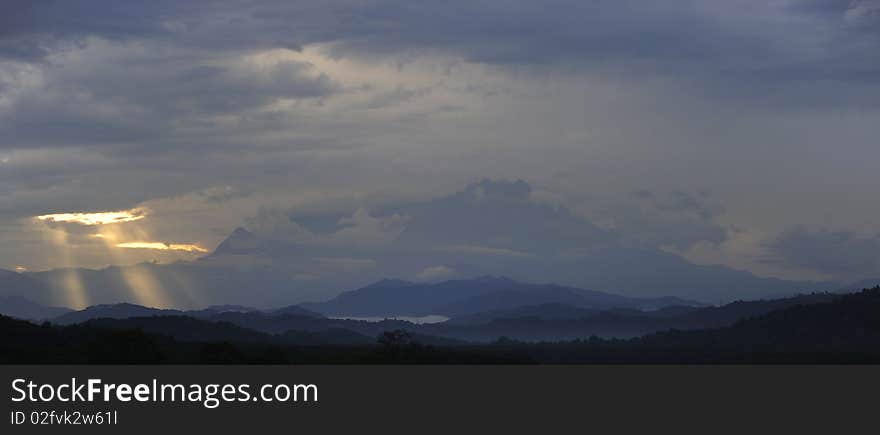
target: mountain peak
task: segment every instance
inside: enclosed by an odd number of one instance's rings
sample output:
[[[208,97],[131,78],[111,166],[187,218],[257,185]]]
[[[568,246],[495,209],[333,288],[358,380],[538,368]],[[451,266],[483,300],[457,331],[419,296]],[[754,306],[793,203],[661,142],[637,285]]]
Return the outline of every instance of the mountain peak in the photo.
[[[409,286],[414,285],[415,283],[408,281],[400,279],[385,278],[368,285],[364,288],[397,288]]]
[[[481,181],[470,184],[465,188],[465,193],[480,198],[486,197],[490,198],[512,200],[525,200],[530,196],[532,189],[530,185],[524,180],[518,180],[512,181],[502,180],[482,179]]]
[[[257,239],[254,234],[242,227],[237,227],[224,241],[220,243],[214,251],[214,254],[233,254],[252,249],[256,246]]]
[[[480,282],[487,282],[508,283],[514,283],[518,282],[506,276],[484,275],[473,279],[473,281]]]

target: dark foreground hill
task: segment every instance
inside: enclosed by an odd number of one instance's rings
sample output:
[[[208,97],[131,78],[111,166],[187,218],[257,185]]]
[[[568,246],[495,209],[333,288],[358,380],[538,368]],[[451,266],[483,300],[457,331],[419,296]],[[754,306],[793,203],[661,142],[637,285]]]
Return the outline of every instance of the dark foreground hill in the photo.
[[[636,345],[670,349],[687,349],[700,348],[708,351],[761,353],[776,352],[828,353],[863,352],[880,352],[880,287],[858,293],[839,297],[827,303],[797,305],[771,312],[765,315],[738,322],[730,327],[686,332],[672,331],[649,335],[636,341]]]
[[[368,344],[327,345],[328,337],[351,337],[349,331],[326,331],[317,334],[299,331],[289,331],[275,336],[238,328],[232,325],[213,327],[214,323],[185,317],[157,317],[125,319],[102,319],[69,326],[54,326],[48,323],[39,325],[0,315],[0,364],[354,364],[393,363],[505,364],[526,362],[490,352],[477,352],[460,346],[431,347],[413,341],[401,347],[393,344],[377,345],[376,341],[361,336],[357,340]],[[172,334],[182,334],[176,327],[195,328],[189,342],[151,331],[172,329]]]

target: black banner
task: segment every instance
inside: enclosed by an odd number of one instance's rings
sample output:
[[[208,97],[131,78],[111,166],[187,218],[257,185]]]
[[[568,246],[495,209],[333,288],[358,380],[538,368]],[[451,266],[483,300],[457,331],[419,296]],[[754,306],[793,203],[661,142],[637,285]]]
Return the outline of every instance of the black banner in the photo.
[[[831,433],[871,422],[880,380],[880,367],[732,366],[347,366],[2,366],[4,421],[2,433],[144,433],[197,431],[201,433],[248,433],[253,430],[266,431],[336,433],[347,430],[371,433],[526,433],[588,432],[595,430],[626,432],[688,429],[705,433],[734,429],[755,432],[827,429]],[[95,392],[89,402],[89,387]]]

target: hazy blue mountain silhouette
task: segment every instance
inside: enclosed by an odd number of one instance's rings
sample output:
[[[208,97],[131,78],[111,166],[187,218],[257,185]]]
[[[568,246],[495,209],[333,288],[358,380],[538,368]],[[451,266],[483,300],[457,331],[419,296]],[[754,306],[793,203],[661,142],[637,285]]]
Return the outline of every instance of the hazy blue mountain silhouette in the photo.
[[[67,301],[63,290],[54,288],[44,281],[29,274],[21,273],[0,269],[0,297],[21,298],[30,302],[43,306],[61,306]],[[10,306],[16,300],[10,299]]]
[[[447,323],[450,325],[476,325],[485,324],[497,319],[514,318],[534,318],[547,320],[560,319],[577,319],[591,317],[596,315],[602,311],[595,309],[578,307],[561,303],[545,303],[547,304],[529,305],[507,309],[495,310],[464,315],[451,318]]]
[[[318,312],[312,311],[300,306],[296,305],[288,306],[276,309],[269,310],[265,310],[265,313],[272,316],[292,315],[299,316],[312,317],[319,318],[323,318],[324,316]]]
[[[526,305],[547,304],[565,304],[577,307],[595,309],[628,308],[652,309],[672,305],[698,305],[698,303],[671,297],[657,298],[631,298],[602,292],[586,290],[550,284],[529,284],[502,277],[483,277],[469,280],[453,280],[436,283],[415,283],[398,280],[383,280],[359,289],[343,293],[327,302],[301,304],[306,308],[332,316],[420,316],[433,315],[458,316],[486,311],[508,309]]]
[[[251,307],[239,305],[214,305],[202,309],[185,311],[187,315],[197,317],[206,317],[227,312],[246,312],[259,311],[258,309]]]
[[[20,319],[35,320],[44,320],[54,318],[70,312],[73,310],[62,307],[50,307],[32,302],[22,297],[14,296],[10,296],[4,297],[0,296],[0,314]]]
[[[179,310],[158,309],[127,303],[119,304],[106,304],[91,306],[79,311],[70,312],[57,317],[51,320],[52,323],[63,325],[82,323],[94,319],[124,319],[136,317],[171,316],[179,316],[185,313]]]
[[[420,325],[401,320],[388,319],[380,322],[331,318],[300,308],[263,311],[219,308],[193,311],[160,310],[128,304],[94,306],[82,311],[66,314],[52,321],[58,324],[81,323],[90,320],[124,319],[137,318],[139,322],[147,322],[146,318],[190,317],[211,323],[220,323],[275,336],[293,331],[319,335],[311,337],[316,341],[327,331],[347,331],[358,336],[373,337],[390,330],[404,330],[438,344],[440,339],[479,342],[491,342],[503,337],[525,341],[553,341],[583,339],[593,336],[612,338],[629,338],[669,329],[690,330],[727,326],[739,321],[791,306],[821,303],[833,300],[837,295],[825,293],[771,300],[740,301],[717,307],[704,307],[676,305],[650,311],[612,306],[619,299],[613,299],[611,306],[600,308],[587,308],[558,303],[527,305],[460,316],[443,323]],[[454,281],[446,285],[434,284],[438,287],[388,280],[368,287],[366,292],[379,291],[383,296],[392,297],[397,293],[385,293],[390,290],[400,291],[409,289],[414,285],[430,294],[439,289],[450,289],[443,297],[454,294],[467,300],[471,288]],[[498,287],[485,286],[491,295],[495,290],[521,284],[507,279],[483,278]],[[150,328],[151,333],[167,334],[171,332]],[[440,298],[439,305],[448,306],[448,300]],[[174,336],[184,341],[193,340],[188,336]],[[165,321],[157,320],[154,328]],[[633,304],[631,300],[624,298],[623,302]]]

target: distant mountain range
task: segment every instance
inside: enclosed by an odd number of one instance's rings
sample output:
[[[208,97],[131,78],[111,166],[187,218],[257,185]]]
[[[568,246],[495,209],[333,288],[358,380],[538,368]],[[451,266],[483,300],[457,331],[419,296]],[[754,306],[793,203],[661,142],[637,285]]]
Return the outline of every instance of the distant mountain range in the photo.
[[[702,305],[696,302],[673,297],[651,298],[632,298],[601,292],[549,284],[529,284],[502,277],[484,277],[470,280],[453,280],[437,283],[416,283],[399,280],[384,280],[359,289],[343,293],[327,302],[301,304],[306,308],[330,316],[378,317],[442,315],[452,317],[488,311],[508,309],[527,305],[546,304],[566,304],[574,307],[598,309],[620,308],[655,309],[672,305]]]
[[[125,303],[96,305],[79,311],[55,311],[56,317],[46,316],[52,310],[33,303],[27,304],[28,312],[41,314],[35,317],[28,317],[19,312],[15,317],[48,320],[57,325],[92,323],[107,328],[134,328],[187,341],[198,340],[193,331],[203,331],[206,337],[242,342],[244,336],[238,329],[272,335],[299,334],[300,343],[317,343],[323,335],[332,340],[326,344],[361,344],[388,330],[405,330],[433,344],[449,340],[456,342],[492,342],[502,337],[524,341],[552,341],[582,339],[591,337],[628,338],[671,329],[690,330],[727,326],[739,321],[791,306],[827,302],[838,296],[827,292],[780,299],[735,302],[718,307],[706,306],[677,298],[633,298],[549,284],[530,284],[499,277],[484,277],[471,280],[452,280],[434,284],[416,283],[398,280],[383,280],[363,288],[344,293],[330,301],[266,310],[234,305],[214,306],[198,310],[166,310]],[[398,316],[422,316],[434,314],[452,317],[448,321],[431,324],[416,324],[394,318]],[[352,320],[345,317],[388,317],[383,322]],[[192,328],[177,328],[188,321]],[[235,325],[235,330],[226,327],[214,325]],[[255,341],[267,341],[256,336]]]
[[[818,294],[778,300],[741,302],[718,307],[672,307],[648,312],[626,309],[600,311],[550,304],[487,313],[440,324],[418,325],[400,321],[368,322],[253,311],[225,311],[204,319],[183,315],[164,315],[120,319],[100,318],[69,326],[40,325],[0,316],[0,363],[219,363],[370,363],[460,363],[465,362],[530,363],[880,363],[880,287],[849,295]],[[406,341],[376,344],[376,336],[387,330],[406,330]],[[617,335],[638,334],[640,338],[604,339],[590,333],[604,329],[615,330]],[[139,308],[118,307],[134,315]],[[638,329],[655,328],[656,332],[641,334]],[[541,339],[541,335],[554,334],[555,339]],[[707,326],[730,321],[726,326]]]
[[[441,324],[423,325],[419,329],[424,333],[477,342],[491,342],[501,337],[523,341],[554,341],[584,339],[594,336],[608,338],[630,338],[667,330],[693,330],[728,326],[743,320],[763,315],[773,311],[793,306],[830,302],[839,295],[822,293],[772,300],[737,302],[718,307],[672,306],[652,311],[642,311],[630,309],[611,309],[599,311],[555,304],[521,307],[510,310],[493,311],[460,317]]]
[[[208,319],[221,318],[225,315],[231,315],[249,313],[259,313],[256,309],[240,306],[214,306],[199,310],[191,310],[187,311],[151,308],[127,303],[115,304],[95,305],[79,311],[69,311],[51,319],[54,324],[65,325],[80,323],[95,319],[124,319],[135,318],[180,316],[201,319]],[[291,315],[307,317],[322,318],[322,315],[297,306],[291,306],[279,309],[266,311],[266,315],[273,317]],[[14,317],[27,318],[21,316]]]
[[[73,312],[72,310],[62,307],[50,307],[35,303],[22,297],[14,296],[8,296],[4,297],[0,297],[0,315],[4,315],[15,318],[42,321],[40,320],[54,319],[65,314]]]

